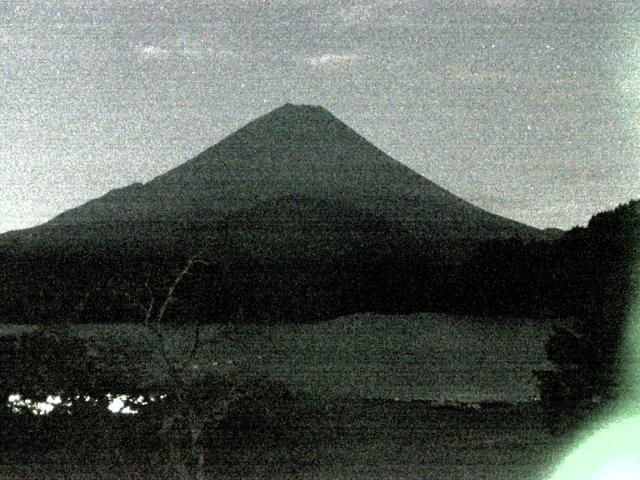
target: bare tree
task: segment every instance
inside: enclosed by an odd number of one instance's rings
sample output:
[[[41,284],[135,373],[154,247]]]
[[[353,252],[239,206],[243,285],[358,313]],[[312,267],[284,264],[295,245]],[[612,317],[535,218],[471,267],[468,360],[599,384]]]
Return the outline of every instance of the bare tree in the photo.
[[[164,394],[162,402],[162,426],[159,433],[167,449],[169,466],[177,470],[180,477],[195,480],[204,480],[205,470],[203,435],[207,424],[217,423],[225,417],[230,405],[241,396],[234,383],[230,382],[227,390],[221,398],[202,398],[209,393],[200,391],[207,380],[199,367],[198,354],[202,345],[202,323],[198,320],[193,321],[185,327],[184,334],[188,339],[188,348],[179,356],[172,355],[164,321],[170,305],[176,301],[176,290],[197,264],[208,265],[198,254],[188,258],[182,269],[175,277],[164,294],[158,300],[147,281],[145,285],[148,293],[147,303],[134,302],[144,313],[144,324],[150,344],[158,352],[165,381],[160,389]]]

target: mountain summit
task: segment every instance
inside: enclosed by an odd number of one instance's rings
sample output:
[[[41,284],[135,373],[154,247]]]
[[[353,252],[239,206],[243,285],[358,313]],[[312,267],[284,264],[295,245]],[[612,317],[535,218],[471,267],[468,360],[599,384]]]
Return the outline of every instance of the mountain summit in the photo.
[[[254,120],[190,160],[143,185],[139,183],[112,191],[102,197],[59,215],[47,225],[71,225],[164,222],[207,222],[216,221],[236,211],[251,208],[262,202],[283,198],[308,198],[339,202],[374,213],[404,226],[415,233],[434,239],[466,238],[475,239],[511,236],[535,237],[538,231],[531,227],[487,212],[454,195],[385,154],[325,109],[318,106],[286,104]]]

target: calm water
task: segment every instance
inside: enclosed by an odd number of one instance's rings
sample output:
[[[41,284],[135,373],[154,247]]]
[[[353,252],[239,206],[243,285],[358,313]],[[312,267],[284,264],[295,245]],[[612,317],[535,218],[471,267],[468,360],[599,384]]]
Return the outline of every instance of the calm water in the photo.
[[[293,390],[323,397],[348,397],[391,398],[402,400],[420,399],[473,402],[491,400],[514,402],[536,400],[538,396],[533,370],[550,367],[545,357],[544,344],[551,331],[552,322],[547,320],[472,317],[425,313],[410,315],[392,315],[361,314],[310,325],[279,325],[235,331],[231,340],[216,327],[205,327],[202,337],[202,351],[198,359],[199,369],[214,371],[226,367],[283,381]],[[79,335],[90,337],[99,348],[107,349],[116,343],[135,353],[142,379],[163,374],[156,368],[161,363],[148,349],[143,328],[135,325],[85,325],[77,327]],[[170,330],[168,334],[173,351],[178,357],[182,351],[188,351],[189,337],[179,330]],[[113,397],[111,410],[122,410],[122,398]],[[1,332],[29,327],[0,326]],[[44,409],[51,409],[54,402],[50,402]]]

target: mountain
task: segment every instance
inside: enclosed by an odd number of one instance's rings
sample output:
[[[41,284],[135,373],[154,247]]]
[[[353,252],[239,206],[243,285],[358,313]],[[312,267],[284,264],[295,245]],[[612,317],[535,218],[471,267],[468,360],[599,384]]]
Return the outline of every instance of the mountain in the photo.
[[[61,214],[42,226],[0,235],[0,321],[57,321],[73,316],[80,321],[118,321],[135,319],[137,312],[130,299],[148,296],[147,282],[159,295],[189,254],[204,252],[209,262],[185,282],[173,312],[176,318],[287,320],[316,320],[359,311],[386,311],[447,310],[458,304],[455,269],[470,257],[480,241],[515,236],[523,240],[547,239],[549,233],[490,213],[472,205],[389,157],[322,107],[285,105],[251,122],[187,162],[144,184],[138,183],[119,189]],[[82,320],[76,306],[82,305]]]
[[[100,198],[62,214],[51,221],[50,225],[147,222],[208,222],[232,211],[251,207],[259,202],[285,197],[306,197],[342,202],[398,222],[415,232],[433,239],[471,238],[476,239],[513,236],[534,237],[540,233],[536,229],[482,210],[454,195],[390,157],[367,141],[322,107],[286,104],[248,124],[187,162],[143,185],[139,183],[115,190]]]

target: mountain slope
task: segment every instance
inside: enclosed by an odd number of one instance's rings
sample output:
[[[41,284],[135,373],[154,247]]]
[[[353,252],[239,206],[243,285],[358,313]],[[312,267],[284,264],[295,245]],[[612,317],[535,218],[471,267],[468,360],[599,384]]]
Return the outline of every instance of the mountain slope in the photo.
[[[162,221],[210,222],[232,210],[250,207],[258,202],[292,195],[340,201],[368,210],[402,223],[415,232],[433,239],[465,238],[478,239],[518,235],[532,238],[539,234],[538,230],[487,212],[459,198],[385,154],[321,107],[291,105],[287,104],[253,121],[189,161],[143,185],[137,184],[110,192],[105,196],[59,215],[51,223],[56,225]]]

